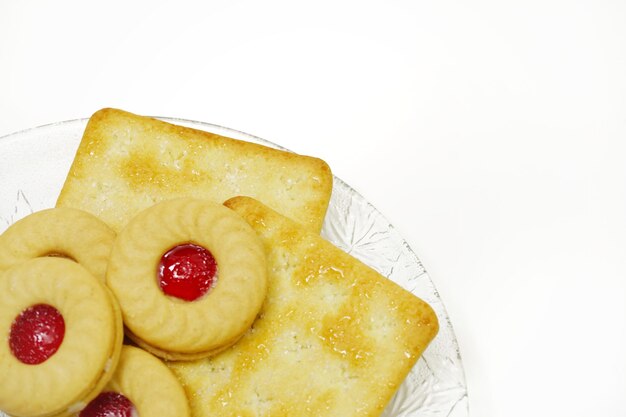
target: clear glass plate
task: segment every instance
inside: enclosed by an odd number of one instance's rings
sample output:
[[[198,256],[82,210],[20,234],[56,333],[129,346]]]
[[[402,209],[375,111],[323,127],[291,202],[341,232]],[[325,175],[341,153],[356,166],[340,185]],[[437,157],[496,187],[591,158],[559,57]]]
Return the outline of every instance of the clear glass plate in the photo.
[[[469,414],[467,392],[461,357],[451,323],[437,291],[419,260],[396,230],[375,208],[343,181],[334,177],[334,188],[322,235],[336,245],[372,267],[429,303],[437,314],[440,321],[440,332],[410,373],[384,412],[382,417],[438,417],[442,416],[465,417]],[[17,220],[35,211],[54,206],[88,120],[81,119],[47,125],[0,137],[0,233]],[[170,122],[283,149],[275,144],[242,132],[206,123],[177,119],[161,118]]]

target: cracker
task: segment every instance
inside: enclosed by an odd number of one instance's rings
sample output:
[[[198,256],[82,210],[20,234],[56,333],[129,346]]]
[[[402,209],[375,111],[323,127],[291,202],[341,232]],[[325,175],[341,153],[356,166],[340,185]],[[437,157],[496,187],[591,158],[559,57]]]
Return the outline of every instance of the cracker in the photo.
[[[95,113],[90,119],[57,202],[57,207],[74,207],[93,213],[118,232],[138,212],[158,202],[178,197],[193,197],[211,200],[220,203],[239,194],[253,197],[313,231],[319,232],[329,203],[333,180],[330,168],[322,159],[300,155],[173,124],[115,109],[104,109]]]
[[[186,387],[193,415],[200,417],[219,415],[264,416],[378,416],[439,329],[437,317],[428,304],[328,242],[253,199],[243,197],[229,200],[224,204],[242,215],[261,237],[268,255],[268,294],[259,316],[250,330],[232,348],[211,358],[190,362],[177,362],[168,364]]]

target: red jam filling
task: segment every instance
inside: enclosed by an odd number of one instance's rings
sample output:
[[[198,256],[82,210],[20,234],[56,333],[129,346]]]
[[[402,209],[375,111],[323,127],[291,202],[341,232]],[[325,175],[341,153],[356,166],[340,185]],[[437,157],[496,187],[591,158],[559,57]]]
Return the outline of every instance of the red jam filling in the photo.
[[[47,304],[38,304],[30,307],[21,312],[12,323],[9,338],[9,343],[11,351],[15,357],[23,363],[33,365],[39,364],[45,361],[53,355],[59,348],[63,340],[65,332],[65,322],[60,312],[52,306]]]
[[[93,400],[80,412],[79,417],[133,417],[138,415],[136,410],[132,402],[127,397],[122,394],[115,392],[106,391],[101,393]]]
[[[162,257],[158,267],[158,279],[161,290],[166,294],[187,301],[194,301],[206,294],[212,286],[216,278],[217,266],[216,260],[208,250],[200,246],[192,244],[182,244],[174,247],[165,253]]]

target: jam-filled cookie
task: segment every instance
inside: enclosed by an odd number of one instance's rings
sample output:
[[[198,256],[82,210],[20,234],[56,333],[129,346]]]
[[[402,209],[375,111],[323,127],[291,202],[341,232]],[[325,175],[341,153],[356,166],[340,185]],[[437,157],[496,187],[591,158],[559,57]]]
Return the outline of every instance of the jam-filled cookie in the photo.
[[[187,398],[181,384],[165,364],[155,357],[141,349],[130,346],[123,346],[118,366],[113,377],[101,393],[80,412],[79,417],[129,416],[152,417],[169,416],[188,417],[190,413]]]
[[[79,264],[63,258],[44,257],[32,259],[16,265],[0,273],[0,335],[6,342],[0,344],[0,374],[2,378],[0,385],[0,409],[11,415],[24,417],[69,416],[81,409],[98,394],[111,378],[118,362],[123,340],[123,327],[121,313],[110,291]]]
[[[251,325],[260,309],[267,291],[265,251],[257,234],[237,213],[217,203],[188,198],[164,201],[138,214],[119,234],[113,246],[107,272],[107,283],[119,301],[129,337],[142,347],[158,356],[173,360],[194,359],[211,355],[235,343]]]
[[[57,256],[69,258],[82,265],[96,277],[104,281],[106,268],[111,248],[116,235],[114,231],[102,221],[93,215],[82,210],[67,208],[54,208],[36,212],[18,221],[9,227],[0,237],[0,271],[18,263],[33,258],[47,256]]]

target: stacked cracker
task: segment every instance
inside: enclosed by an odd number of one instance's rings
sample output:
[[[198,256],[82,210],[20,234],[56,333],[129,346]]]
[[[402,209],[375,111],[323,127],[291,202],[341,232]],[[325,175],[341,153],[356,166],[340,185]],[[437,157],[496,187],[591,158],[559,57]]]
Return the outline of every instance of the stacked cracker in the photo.
[[[437,318],[426,303],[318,236],[331,194],[332,176],[327,165],[319,159],[293,154],[112,109],[98,111],[91,118],[58,201],[59,207],[73,207],[93,213],[118,231],[138,212],[158,202],[178,197],[192,197],[221,202],[241,215],[261,237],[268,259],[268,293],[260,314],[248,332],[233,347],[212,357],[193,361],[167,363],[184,385],[194,416],[227,415],[265,416],[378,416],[437,331]]]

